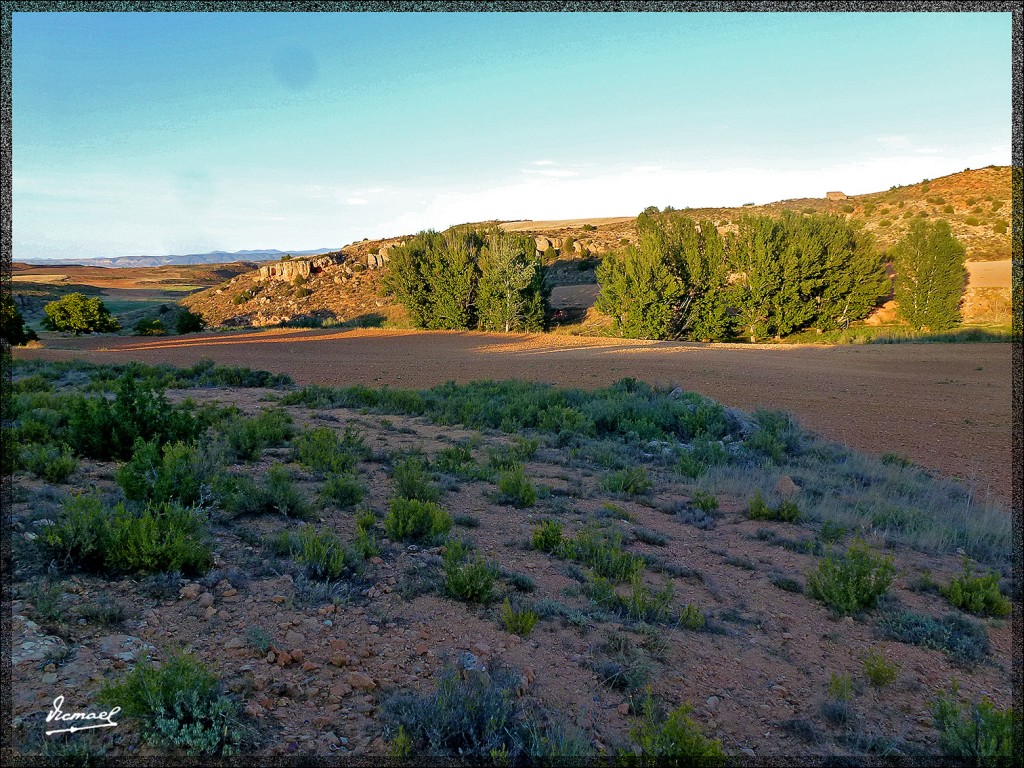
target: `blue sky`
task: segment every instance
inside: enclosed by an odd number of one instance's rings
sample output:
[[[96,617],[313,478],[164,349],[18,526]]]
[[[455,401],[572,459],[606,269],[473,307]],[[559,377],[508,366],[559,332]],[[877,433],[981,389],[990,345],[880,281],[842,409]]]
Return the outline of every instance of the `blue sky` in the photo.
[[[833,188],[855,195],[989,164],[1009,165],[1011,141],[1011,14],[804,14],[306,14],[14,13],[13,18],[13,150],[14,258],[136,255],[267,248],[297,251],[479,220],[634,215],[648,205],[728,205],[822,195]]]

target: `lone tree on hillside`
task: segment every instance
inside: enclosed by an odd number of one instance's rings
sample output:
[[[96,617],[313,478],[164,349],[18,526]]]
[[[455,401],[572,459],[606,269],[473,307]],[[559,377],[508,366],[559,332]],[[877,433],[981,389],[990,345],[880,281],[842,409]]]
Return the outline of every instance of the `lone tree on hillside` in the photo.
[[[910,226],[910,230],[893,248],[894,265],[896,273],[895,298],[898,304],[900,316],[914,328],[935,331],[951,328],[962,321],[959,308],[966,282],[965,248],[951,232],[948,222],[940,219],[933,224],[916,218]]]
[[[20,346],[38,338],[35,332],[26,326],[24,319],[17,307],[12,294],[4,294],[0,303],[0,337],[4,343],[14,346]]]
[[[70,331],[76,334],[99,332],[114,332],[120,330],[120,324],[111,314],[99,298],[90,298],[80,293],[71,293],[56,301],[48,303],[44,308],[45,318],[40,322],[45,329],[56,331]]]

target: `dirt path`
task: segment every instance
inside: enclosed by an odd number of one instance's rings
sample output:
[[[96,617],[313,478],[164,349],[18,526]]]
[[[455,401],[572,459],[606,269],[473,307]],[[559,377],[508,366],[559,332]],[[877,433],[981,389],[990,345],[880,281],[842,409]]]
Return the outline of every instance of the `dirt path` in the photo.
[[[45,349],[16,351],[16,357],[47,359],[82,357],[97,362],[141,361],[185,365],[206,357],[221,363],[290,373],[298,383],[386,385],[397,388],[424,388],[448,381],[519,378],[593,389],[628,376],[655,384],[678,385],[744,409],[760,407],[789,410],[807,427],[866,452],[897,452],[922,465],[975,483],[980,495],[1011,501],[1011,344],[911,344],[830,347],[794,346],[706,345],[542,335],[505,335],[452,332],[281,330],[143,340],[138,338],[49,338]]]

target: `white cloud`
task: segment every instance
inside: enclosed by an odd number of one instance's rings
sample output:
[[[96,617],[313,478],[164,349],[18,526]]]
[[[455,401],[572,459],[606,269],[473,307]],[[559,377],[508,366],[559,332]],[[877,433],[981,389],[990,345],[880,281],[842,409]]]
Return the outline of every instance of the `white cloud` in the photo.
[[[354,197],[350,197],[345,199],[345,203],[348,205],[357,206],[366,205],[369,201],[364,198]]]

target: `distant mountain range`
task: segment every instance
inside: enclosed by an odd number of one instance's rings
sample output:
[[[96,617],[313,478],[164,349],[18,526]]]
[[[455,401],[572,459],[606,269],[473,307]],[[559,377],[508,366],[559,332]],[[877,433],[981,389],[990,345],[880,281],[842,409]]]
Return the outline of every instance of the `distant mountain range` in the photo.
[[[141,267],[155,267],[171,265],[190,265],[227,263],[239,261],[260,261],[277,260],[287,254],[294,256],[311,256],[340,250],[336,248],[321,248],[312,250],[297,251],[265,250],[245,250],[234,252],[217,251],[199,254],[152,256],[133,256],[106,258],[55,259],[49,258],[14,258],[15,262],[28,264],[41,265],[57,264],[122,268]]]

